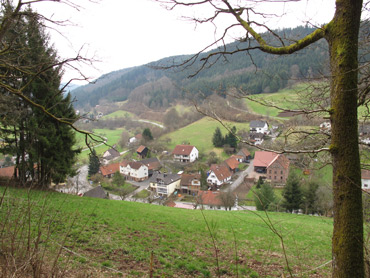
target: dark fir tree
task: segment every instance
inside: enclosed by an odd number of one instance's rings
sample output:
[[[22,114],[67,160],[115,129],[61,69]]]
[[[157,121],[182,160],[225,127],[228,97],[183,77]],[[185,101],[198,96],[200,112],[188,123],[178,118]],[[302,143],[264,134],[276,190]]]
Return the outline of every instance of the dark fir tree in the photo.
[[[317,195],[317,191],[319,187],[319,184],[314,181],[309,181],[309,182],[303,185],[302,188],[302,209],[305,214],[313,214],[318,212],[317,205],[316,206]]]
[[[153,140],[153,137],[150,129],[149,128],[145,128],[143,131],[142,135],[144,140],[146,141],[150,141]]]
[[[269,206],[275,202],[276,198],[273,189],[270,184],[266,183],[261,183],[260,188],[255,191],[254,199],[257,210],[261,211],[262,210],[269,210]]]
[[[302,200],[302,194],[299,177],[295,174],[296,173],[291,172],[287,180],[287,182],[285,187],[283,191],[283,196],[284,200],[282,205],[287,211],[292,212],[299,210],[301,208]]]
[[[200,176],[201,190],[208,190],[207,175],[207,174],[202,168],[200,171],[201,178]]]
[[[89,155],[89,159],[88,174],[90,177],[95,174],[99,172],[100,164],[100,162],[98,156],[97,157],[96,152],[94,148],[91,153]]]
[[[236,128],[237,127],[233,126],[230,131],[225,137],[224,144],[226,144],[230,146],[232,148],[236,148],[237,146],[237,137],[235,136],[236,132]]]
[[[224,139],[222,135],[221,131],[219,127],[217,127],[213,135],[212,142],[215,147],[222,147],[224,144]]]

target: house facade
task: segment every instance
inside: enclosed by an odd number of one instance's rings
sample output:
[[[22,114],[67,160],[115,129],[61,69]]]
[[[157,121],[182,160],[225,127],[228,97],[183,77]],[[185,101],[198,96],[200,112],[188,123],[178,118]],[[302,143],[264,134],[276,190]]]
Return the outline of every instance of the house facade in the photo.
[[[229,169],[227,165],[224,164],[218,165],[215,164],[211,166],[208,177],[207,176],[207,181],[209,184],[219,186],[228,181],[231,180],[232,173]]]
[[[156,192],[157,195],[167,197],[171,195],[175,190],[180,189],[181,176],[177,174],[169,174],[157,172],[155,173],[154,173],[150,180],[149,186],[150,190]]]
[[[142,146],[139,146],[137,150],[136,151],[136,152],[138,155],[140,159],[144,159],[148,154],[149,153],[149,149],[145,146],[141,145]]]
[[[181,177],[180,188],[180,192],[184,194],[192,195],[196,196],[198,193],[200,189],[201,186],[200,177],[201,179],[200,174],[182,174]]]
[[[108,150],[103,153],[102,159],[103,164],[106,164],[111,160],[120,156],[120,153],[116,150],[112,148]]]
[[[235,155],[240,156],[242,157],[242,161],[239,162],[249,162],[251,158],[251,154],[250,153],[246,148],[242,148],[242,150],[241,148],[237,154]]]
[[[187,145],[177,145],[172,153],[174,158],[174,161],[176,161],[188,163],[194,162],[198,157],[199,156],[199,152],[197,148],[195,146]]]
[[[122,162],[120,165],[120,173],[126,177],[126,179],[137,181],[139,182],[148,179],[148,167],[145,165],[139,162]]]
[[[258,120],[254,120],[250,122],[250,132],[253,133],[257,133],[268,134],[269,130],[268,123],[265,121]]]
[[[370,171],[368,170],[366,170],[362,169],[361,172],[361,187],[362,189],[367,191],[370,190]]]
[[[266,178],[273,184],[285,184],[288,176],[289,172],[290,161],[285,155],[272,152],[262,151],[256,151],[254,161],[254,170],[257,172],[266,174]]]

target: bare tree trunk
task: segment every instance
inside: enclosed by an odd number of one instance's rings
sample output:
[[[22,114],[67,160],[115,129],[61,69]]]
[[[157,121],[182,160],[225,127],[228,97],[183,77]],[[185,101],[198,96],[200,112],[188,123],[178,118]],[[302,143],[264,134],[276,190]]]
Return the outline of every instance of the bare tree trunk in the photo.
[[[357,73],[358,37],[362,5],[362,0],[337,0],[335,17],[329,25],[325,36],[329,43],[331,72],[332,76],[331,85],[331,108],[330,113],[332,128],[332,142],[330,148],[333,166],[334,225],[332,246],[333,264],[333,272],[332,277],[364,277],[363,236],[363,228],[362,205],[360,160],[358,143],[357,104]]]

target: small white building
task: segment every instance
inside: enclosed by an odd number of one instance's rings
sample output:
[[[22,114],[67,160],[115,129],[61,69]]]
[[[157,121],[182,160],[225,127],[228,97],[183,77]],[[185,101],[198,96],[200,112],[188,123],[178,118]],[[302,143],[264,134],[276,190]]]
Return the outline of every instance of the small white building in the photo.
[[[187,145],[177,145],[172,153],[175,161],[184,162],[194,162],[199,156],[199,152],[195,146]]]
[[[365,169],[361,170],[361,188],[364,190],[370,190],[370,171],[368,170],[363,170]]]
[[[266,121],[256,120],[252,120],[250,123],[250,132],[254,133],[258,133],[267,134],[269,133],[269,127],[267,122]]]

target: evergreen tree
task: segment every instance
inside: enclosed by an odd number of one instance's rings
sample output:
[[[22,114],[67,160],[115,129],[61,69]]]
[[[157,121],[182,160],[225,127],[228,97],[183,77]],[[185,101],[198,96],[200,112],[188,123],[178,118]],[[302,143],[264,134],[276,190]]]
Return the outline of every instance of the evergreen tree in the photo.
[[[91,178],[91,176],[98,173],[99,172],[100,164],[99,158],[97,157],[95,149],[94,148],[90,154],[89,155],[89,159],[88,174]]]
[[[224,139],[222,135],[221,131],[219,127],[217,127],[213,135],[212,142],[215,147],[222,147],[224,144]]]
[[[206,172],[202,169],[200,171],[201,176],[200,179],[201,186],[201,190],[208,190],[207,176]]]
[[[275,202],[276,198],[275,194],[272,187],[267,183],[263,183],[260,185],[260,189],[257,189],[255,193],[254,199],[257,210],[261,211],[262,210],[269,210],[269,206]]]
[[[299,177],[294,173],[292,172],[289,176],[287,180],[287,182],[283,192],[283,196],[284,200],[282,205],[287,211],[292,212],[300,209],[302,202],[302,192],[301,190]]]
[[[319,187],[319,184],[313,181],[311,181],[303,185],[302,190],[302,208],[304,213],[307,214],[313,214],[318,212],[317,206],[316,203],[316,193]]]
[[[153,140],[153,137],[151,132],[149,128],[145,128],[143,131],[142,135],[145,141],[149,141]]]
[[[226,144],[230,146],[232,148],[236,148],[237,146],[237,139],[235,135],[236,133],[236,128],[237,127],[233,126],[230,131],[225,137],[224,144]]]

